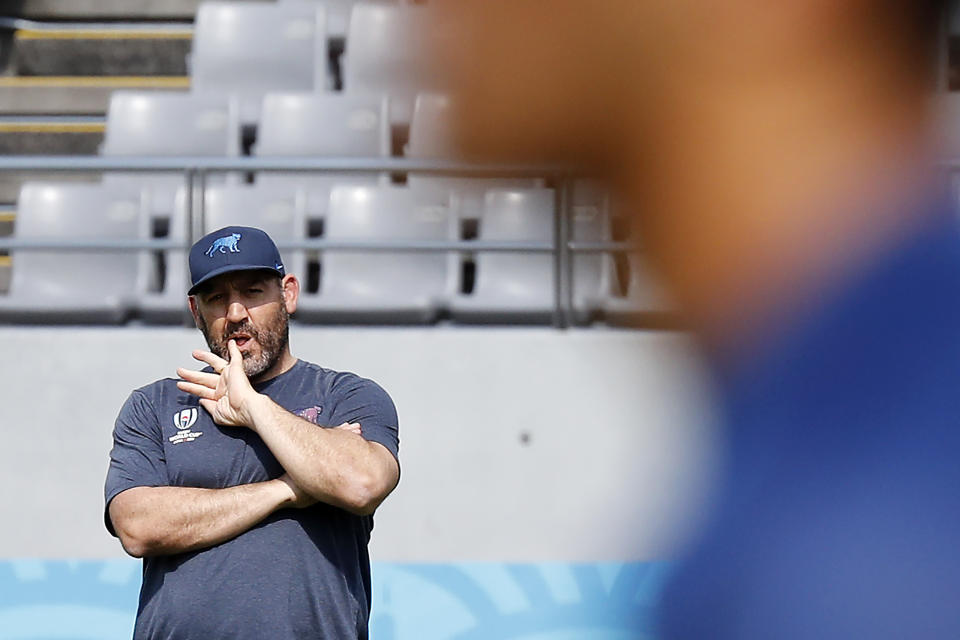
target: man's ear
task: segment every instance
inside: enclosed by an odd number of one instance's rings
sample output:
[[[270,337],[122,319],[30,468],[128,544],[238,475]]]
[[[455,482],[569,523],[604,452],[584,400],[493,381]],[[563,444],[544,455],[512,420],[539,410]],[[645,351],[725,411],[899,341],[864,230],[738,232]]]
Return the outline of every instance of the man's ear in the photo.
[[[199,317],[199,312],[196,297],[191,295],[192,296],[188,296],[188,303],[190,311],[195,323],[196,328],[201,328]]]
[[[294,274],[286,274],[281,281],[281,285],[284,302],[288,314],[292,314],[296,311],[300,290],[300,285],[298,280]]]

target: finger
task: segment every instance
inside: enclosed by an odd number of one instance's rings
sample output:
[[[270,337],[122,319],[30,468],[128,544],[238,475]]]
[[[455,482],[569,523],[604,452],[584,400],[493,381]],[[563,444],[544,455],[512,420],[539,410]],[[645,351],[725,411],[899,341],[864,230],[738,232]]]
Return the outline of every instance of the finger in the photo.
[[[222,372],[223,368],[227,367],[227,361],[211,352],[199,350],[195,350],[192,354],[194,358],[203,362],[209,365],[218,373]]]
[[[235,340],[232,339],[228,341],[228,349],[230,357],[230,364],[238,363],[242,368],[242,363],[243,357],[237,345]]]
[[[218,374],[200,371],[196,371],[178,368],[177,373],[179,377],[190,382],[200,384],[212,388],[216,388],[220,378]]]
[[[199,402],[204,409],[209,413],[216,418],[217,415],[216,410],[217,406],[217,402],[211,399],[201,398]]]
[[[201,398],[201,404],[204,399],[208,399],[212,402],[215,402],[216,398],[216,390],[203,385],[185,381],[178,381],[177,384],[178,389]]]

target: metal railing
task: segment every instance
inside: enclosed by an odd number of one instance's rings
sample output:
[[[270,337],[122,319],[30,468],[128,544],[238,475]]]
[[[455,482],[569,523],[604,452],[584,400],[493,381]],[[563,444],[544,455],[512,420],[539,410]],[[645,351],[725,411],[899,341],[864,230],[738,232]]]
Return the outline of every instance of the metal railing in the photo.
[[[440,251],[552,253],[554,257],[554,327],[565,328],[573,323],[573,254],[629,251],[635,248],[630,242],[575,242],[571,236],[572,229],[574,172],[560,166],[484,164],[402,158],[200,157],[7,156],[0,156],[0,172],[81,172],[178,173],[183,175],[186,191],[185,242],[159,239],[96,240],[0,238],[0,251],[23,251],[49,249],[102,251],[187,249],[204,234],[204,198],[208,175],[231,172],[372,173],[419,173],[439,176],[521,178],[525,177],[544,179],[555,189],[554,242],[503,242],[475,240],[381,242],[314,239],[276,242],[280,249],[331,251],[347,250],[380,251]]]

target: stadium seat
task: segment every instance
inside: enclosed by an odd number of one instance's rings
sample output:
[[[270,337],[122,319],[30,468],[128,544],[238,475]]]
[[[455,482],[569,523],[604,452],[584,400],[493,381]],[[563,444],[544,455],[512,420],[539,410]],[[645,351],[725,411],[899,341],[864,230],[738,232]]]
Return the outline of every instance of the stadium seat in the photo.
[[[458,295],[450,305],[454,319],[466,322],[497,323],[545,323],[552,319],[555,306],[554,297],[554,257],[549,253],[481,252],[477,253],[475,285],[472,293]],[[549,189],[528,189],[524,190],[494,190],[486,193],[480,222],[478,239],[485,241],[505,241],[554,242],[554,222],[555,192]]]
[[[12,252],[12,274],[9,294],[0,297],[0,321],[6,322],[71,324],[92,323],[110,324],[124,322],[132,308],[136,291],[144,287],[139,280],[145,273],[141,266],[143,251],[83,250],[24,250]],[[149,238],[144,196],[116,190],[100,184],[62,184],[33,182],[23,185],[18,201],[14,237],[19,240],[51,241],[70,240],[135,240]]]
[[[375,3],[357,3],[352,10],[343,62],[344,90],[350,93],[363,93],[386,94],[390,97],[391,124],[405,127],[410,124],[415,97],[418,92],[440,89],[429,53],[432,48],[429,44],[443,37],[442,31],[433,20],[425,6]]]
[[[328,37],[343,40],[347,35],[351,12],[354,5],[365,0],[311,0],[325,7],[326,14],[327,32]],[[302,2],[305,0],[280,0],[280,4],[291,2]],[[390,0],[376,0],[379,2],[386,2]]]
[[[571,253],[573,264],[572,296],[574,320],[579,323],[588,323],[594,320],[612,294],[614,288],[615,274],[613,259],[608,253],[581,252]],[[611,238],[610,226],[606,208],[602,203],[594,204],[577,204],[575,200],[572,213],[571,236],[574,241],[585,242],[608,242]]]
[[[327,87],[327,44],[324,8],[315,2],[290,2],[278,4],[246,2],[204,2],[199,7],[195,23],[191,67],[191,88],[198,93],[217,93],[237,95],[240,101],[240,117],[242,125],[255,124],[258,120],[263,94],[272,91],[320,91]]]
[[[486,191],[492,189],[523,189],[543,186],[543,180],[527,178],[483,178],[438,176],[412,172],[408,177],[408,184],[422,201],[439,204],[448,204],[452,195],[456,195],[460,202],[459,210],[462,218],[475,219],[479,217]],[[412,117],[409,140],[406,150],[407,157],[421,159],[456,160],[461,159],[452,139],[452,121],[451,98],[447,94],[423,92],[417,95]]]
[[[168,249],[153,255],[148,255],[141,264],[141,268],[146,270],[146,276],[139,279],[142,287],[138,292],[136,306],[137,317],[151,324],[180,324],[190,319],[186,300],[189,277],[185,249]],[[177,242],[184,246],[188,245],[187,213],[186,206],[187,190],[182,187],[175,193],[173,209],[168,222],[166,235],[163,239]]]
[[[261,122],[253,152],[260,156],[390,157],[390,135],[387,101],[384,97],[310,93],[271,93],[264,98]],[[316,218],[325,215],[331,187],[337,184],[375,185],[388,179],[387,175],[338,172],[310,173],[261,172],[257,177],[258,184],[305,188],[309,191],[310,216]]]
[[[323,322],[375,323],[380,324],[424,323],[434,320],[444,301],[457,289],[457,271],[448,267],[457,261],[452,252],[411,252],[330,250],[323,253],[319,295],[302,298],[298,317]],[[338,186],[332,190],[324,237],[332,241],[392,241],[413,240],[440,241],[452,239],[454,231],[448,209],[444,207],[418,204],[409,189],[401,187]]]
[[[603,302],[603,314],[607,324],[633,326],[642,325],[661,326],[667,324],[675,324],[674,311],[668,298],[659,283],[653,278],[644,264],[641,256],[631,252],[628,256],[629,270],[629,279],[624,297],[610,296]]]
[[[112,94],[107,115],[106,132],[100,153],[106,156],[240,156],[240,129],[236,101],[225,95],[216,94],[200,95],[183,92],[145,92],[119,91]],[[115,187],[139,190],[145,187],[150,189],[153,210],[169,216],[172,211],[175,192],[184,185],[184,176],[178,173],[134,173],[119,172],[105,174],[104,181]],[[224,180],[224,175],[211,175],[208,180],[215,182]]]

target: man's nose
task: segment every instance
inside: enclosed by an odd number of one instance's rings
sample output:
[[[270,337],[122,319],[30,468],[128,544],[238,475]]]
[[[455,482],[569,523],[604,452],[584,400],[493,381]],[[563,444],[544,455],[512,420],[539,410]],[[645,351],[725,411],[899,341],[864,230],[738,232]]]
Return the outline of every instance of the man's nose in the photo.
[[[244,304],[237,300],[231,300],[228,306],[226,318],[229,323],[238,323],[248,318],[247,310]]]

